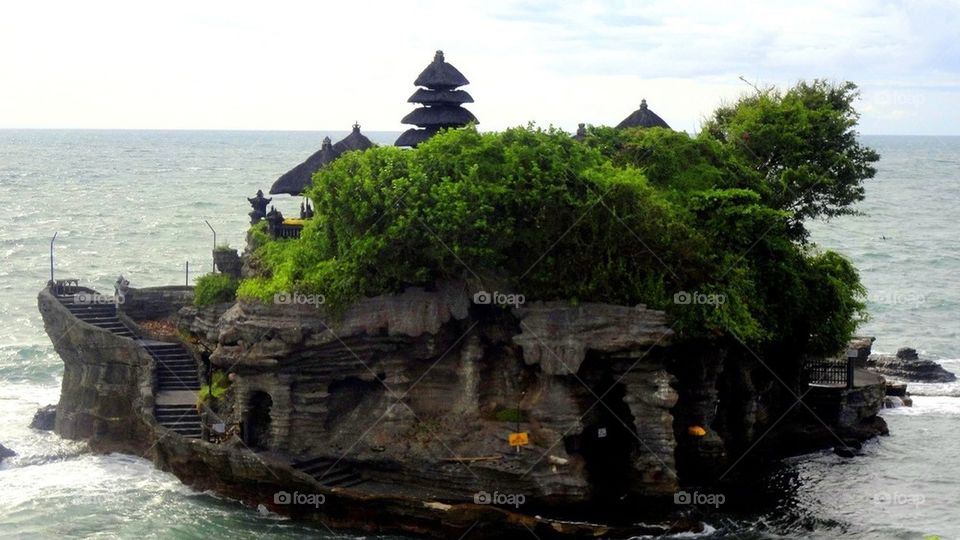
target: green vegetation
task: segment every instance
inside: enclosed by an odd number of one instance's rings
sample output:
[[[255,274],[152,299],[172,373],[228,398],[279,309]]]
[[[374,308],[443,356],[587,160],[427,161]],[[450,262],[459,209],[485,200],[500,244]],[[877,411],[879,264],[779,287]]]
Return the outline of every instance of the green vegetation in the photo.
[[[212,374],[210,383],[201,386],[197,398],[197,405],[199,406],[210,400],[220,400],[229,388],[230,382],[226,373],[218,369]]]
[[[446,131],[411,151],[386,146],[347,154],[318,172],[308,193],[317,212],[298,240],[270,241],[254,228],[256,263],[263,275],[240,284],[239,297],[266,300],[281,292],[320,293],[335,310],[357,299],[448,279],[498,280],[532,300],[594,301],[630,305],[641,303],[668,311],[682,339],[732,336],[747,342],[776,343],[796,354],[839,351],[863,316],[862,290],[857,273],[846,259],[807,244],[803,218],[844,214],[862,195],[861,181],[872,176],[876,153],[859,146],[851,129],[857,116],[851,105],[856,89],[851,85],[833,87],[819,81],[780,93],[770,89],[721,108],[697,137],[662,129],[592,128],[582,144],[560,131],[527,127],[480,135],[474,128]]]
[[[211,273],[198,278],[194,290],[194,304],[197,306],[202,306],[219,303],[230,302],[235,299],[239,281],[231,276],[224,274]]]
[[[526,421],[526,416],[522,410],[514,408],[507,408],[496,411],[494,416],[496,421],[503,422],[510,422],[514,423]]]

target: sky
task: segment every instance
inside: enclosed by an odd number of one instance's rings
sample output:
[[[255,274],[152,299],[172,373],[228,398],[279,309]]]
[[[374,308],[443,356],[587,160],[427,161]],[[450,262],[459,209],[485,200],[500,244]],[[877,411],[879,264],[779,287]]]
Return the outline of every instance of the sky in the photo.
[[[206,0],[151,2],[30,0],[0,4],[0,128],[68,128],[344,130],[356,121],[367,131],[404,129],[399,120],[414,107],[406,101],[415,89],[412,82],[439,49],[472,83],[465,88],[477,101],[467,107],[479,118],[481,131],[534,123],[574,131],[578,123],[615,125],[646,100],[673,128],[694,132],[716,107],[752,90],[749,84],[788,86],[801,79],[824,78],[857,83],[862,90],[860,131],[865,134],[960,135],[960,1],[806,1],[802,2],[562,1],[286,1],[257,2]]]

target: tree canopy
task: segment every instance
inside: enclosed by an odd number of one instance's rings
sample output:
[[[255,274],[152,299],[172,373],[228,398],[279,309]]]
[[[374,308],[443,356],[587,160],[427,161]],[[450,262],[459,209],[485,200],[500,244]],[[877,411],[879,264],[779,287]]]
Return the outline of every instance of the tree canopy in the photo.
[[[830,163],[838,156],[868,158],[876,155],[854,142],[832,141],[820,156],[807,137],[814,133],[846,139],[850,127],[838,132],[836,108],[850,95],[816,83],[783,94],[748,97],[717,112],[717,119],[696,137],[663,129],[591,129],[582,143],[557,130],[528,127],[480,134],[473,127],[443,132],[412,150],[384,147],[349,153],[317,173],[308,192],[316,212],[299,239],[270,241],[257,230],[255,258],[262,275],[242,282],[238,295],[266,300],[280,292],[322,293],[332,309],[362,297],[400,291],[411,285],[429,286],[443,279],[464,279],[521,293],[529,300],[591,301],[630,305],[641,303],[669,312],[682,339],[732,335],[744,341],[785,343],[799,352],[835,352],[843,347],[863,314],[862,289],[857,272],[847,260],[833,252],[818,252],[798,234],[797,219],[843,213],[863,193],[858,181],[869,171]],[[798,111],[804,125],[796,130],[792,149],[783,149],[763,121],[785,124],[800,102],[828,111]],[[770,142],[759,158],[741,147],[742,132]],[[783,192],[786,185],[807,190],[801,198]]]

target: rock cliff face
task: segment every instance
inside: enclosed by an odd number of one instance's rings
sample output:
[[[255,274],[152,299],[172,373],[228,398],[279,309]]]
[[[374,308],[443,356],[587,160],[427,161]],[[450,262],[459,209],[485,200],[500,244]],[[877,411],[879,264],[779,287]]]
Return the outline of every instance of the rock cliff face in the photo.
[[[135,452],[148,446],[150,427],[148,423],[152,407],[151,376],[151,361],[148,355],[130,339],[121,338],[106,330],[78,321],[47,289],[38,295],[38,304],[47,332],[65,365],[60,399],[55,418],[54,432],[66,438],[88,440],[97,450]]]
[[[661,311],[591,304],[575,307],[558,303],[535,303],[512,312],[485,305],[473,305],[464,284],[445,284],[432,291],[413,288],[400,295],[364,299],[337,318],[310,306],[236,303],[215,322],[216,311],[185,310],[181,326],[210,341],[212,366],[236,373],[231,403],[221,412],[234,421],[250,421],[256,404],[269,403],[261,445],[272,451],[297,456],[328,457],[351,465],[371,478],[444,500],[467,501],[479,491],[521,493],[530,501],[573,503],[613,493],[610,487],[642,495],[669,495],[675,491],[673,421],[670,411],[677,399],[660,350],[672,336]],[[508,434],[517,430],[529,433],[530,444],[517,453],[507,443]]]
[[[138,290],[123,310],[125,325],[136,328],[136,321],[176,316],[180,330],[191,335],[197,358],[230,374],[231,386],[211,407],[212,418],[233,433],[220,443],[186,439],[159,425],[153,415],[155,362],[138,342],[76,320],[47,290],[40,293],[39,305],[49,335],[65,364],[63,390],[56,416],[56,432],[68,438],[87,439],[96,450],[142,454],[199,489],[212,489],[249,503],[334,526],[457,537],[483,519],[475,534],[534,529],[544,537],[586,533],[576,527],[536,516],[664,516],[674,493],[684,485],[710,483],[743,461],[837,444],[829,438],[833,427],[845,437],[865,438],[882,431],[876,421],[884,389],[831,394],[829,426],[797,408],[796,373],[778,372],[738,344],[672,343],[674,337],[664,313],[639,306],[534,302],[511,309],[474,302],[466,283],[442,283],[431,289],[411,288],[400,294],[363,299],[339,314],[295,301],[279,304],[241,302],[198,308],[188,305],[188,292],[174,289]],[[275,492],[325,493],[329,504],[319,509],[277,506]],[[522,506],[480,505],[483,493],[523,497]],[[324,475],[335,468],[361,484],[347,489],[330,484]],[[527,433],[529,442],[518,450],[506,441],[513,432]],[[304,462],[330,463],[329,471],[298,468]]]

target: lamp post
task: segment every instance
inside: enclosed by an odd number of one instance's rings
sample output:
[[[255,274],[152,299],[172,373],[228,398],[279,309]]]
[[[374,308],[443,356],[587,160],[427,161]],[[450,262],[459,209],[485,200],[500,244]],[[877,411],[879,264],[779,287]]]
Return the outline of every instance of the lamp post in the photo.
[[[54,285],[54,243],[58,234],[58,230],[53,236],[50,242],[50,279],[51,287],[55,286]]]
[[[213,233],[213,250],[212,252],[213,264],[211,271],[211,273],[216,271],[215,255],[213,254],[216,250],[217,244],[217,234],[215,230],[210,223],[206,219],[204,221]]]

